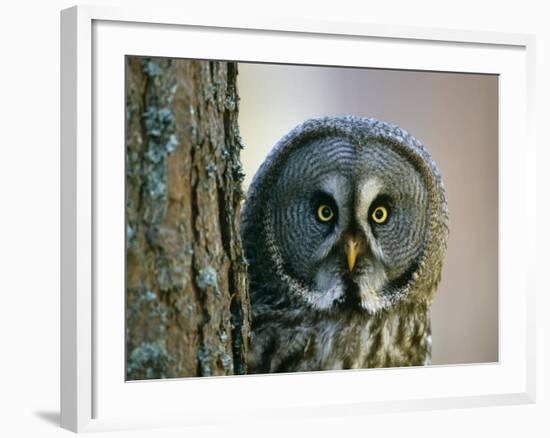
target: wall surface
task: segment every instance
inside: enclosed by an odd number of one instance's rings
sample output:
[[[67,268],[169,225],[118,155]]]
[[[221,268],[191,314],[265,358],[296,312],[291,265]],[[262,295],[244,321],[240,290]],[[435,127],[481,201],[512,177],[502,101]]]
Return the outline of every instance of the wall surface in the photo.
[[[1,424],[0,435],[8,437],[42,437],[73,436],[59,427],[59,73],[59,10],[73,5],[73,0],[54,0],[47,2],[30,0],[25,2],[4,2],[0,15],[2,62],[0,73],[2,156],[0,160],[0,191],[2,202],[0,221],[0,262],[2,301],[0,308],[1,357],[0,374],[3,380],[0,395]],[[540,134],[537,160],[538,202],[536,206],[538,215],[537,264],[532,270],[540,273],[537,279],[537,395],[537,403],[530,405],[356,416],[312,418],[308,420],[267,423],[258,419],[244,425],[211,426],[188,430],[117,432],[98,435],[107,437],[228,436],[254,437],[307,436],[325,437],[344,436],[404,436],[439,437],[514,436],[545,437],[550,435],[548,416],[550,409],[550,341],[550,319],[545,316],[550,303],[543,275],[547,271],[550,217],[547,200],[550,187],[550,175],[546,168],[550,155],[545,134],[550,114],[548,110],[550,66],[550,32],[545,2],[530,0],[515,2],[465,0],[457,2],[391,0],[386,2],[372,2],[345,0],[337,2],[281,0],[276,2],[219,1],[185,2],[176,0],[95,0],[97,4],[154,7],[191,8],[208,12],[216,9],[229,20],[241,14],[282,16],[311,20],[363,21],[372,23],[532,33],[537,34],[537,125]]]
[[[308,118],[349,114],[383,120],[403,128],[422,142],[431,153],[442,173],[449,204],[450,230],[448,249],[440,286],[432,309],[433,365],[498,361],[498,262],[498,77],[494,75],[464,74],[347,68],[239,63],[240,129],[245,147],[242,156],[246,187],[273,145],[288,131]]]

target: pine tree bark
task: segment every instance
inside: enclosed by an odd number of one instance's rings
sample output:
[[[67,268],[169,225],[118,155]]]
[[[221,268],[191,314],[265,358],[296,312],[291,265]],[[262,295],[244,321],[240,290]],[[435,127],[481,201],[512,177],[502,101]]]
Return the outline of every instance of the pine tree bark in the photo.
[[[126,237],[127,253],[126,268],[126,344],[128,380],[238,374],[246,373],[246,355],[250,331],[250,316],[246,270],[238,230],[243,177],[239,157],[241,146],[237,122],[238,100],[236,85],[237,63],[126,57],[127,124],[126,133]]]

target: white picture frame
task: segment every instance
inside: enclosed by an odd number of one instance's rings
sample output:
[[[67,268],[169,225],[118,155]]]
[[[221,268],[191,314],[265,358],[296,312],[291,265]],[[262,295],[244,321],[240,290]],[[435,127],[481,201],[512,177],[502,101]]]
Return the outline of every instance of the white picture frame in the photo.
[[[240,20],[190,14],[186,11],[141,10],[79,6],[61,12],[61,426],[75,432],[217,423],[255,417],[303,417],[444,408],[529,403],[535,401],[535,339],[534,279],[535,209],[535,147],[533,135],[535,37],[531,35],[383,26],[361,23],[317,22],[244,17]],[[124,73],[124,54],[293,63],[486,73],[499,74],[499,363],[481,364],[386,370],[362,370],[341,372],[124,382],[124,252],[124,214]],[[521,237],[513,230],[526,221],[533,225],[524,228]],[[231,407],[218,395],[232,393]],[[368,48],[368,60],[358,54]],[[104,148],[106,144],[120,144],[120,148]]]

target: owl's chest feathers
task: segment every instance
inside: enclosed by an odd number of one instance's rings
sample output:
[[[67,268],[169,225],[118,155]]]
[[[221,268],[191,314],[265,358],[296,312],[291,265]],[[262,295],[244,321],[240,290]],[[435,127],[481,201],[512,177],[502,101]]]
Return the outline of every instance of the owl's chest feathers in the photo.
[[[401,304],[388,311],[380,312],[372,316],[355,312],[340,312],[336,314],[311,314],[293,326],[291,314],[274,316],[271,321],[265,320],[253,330],[250,360],[251,372],[276,372],[384,367],[424,365],[429,363],[431,350],[431,339],[429,317],[427,306]],[[278,339],[272,337],[276,332]]]
[[[321,324],[319,333],[312,333],[312,337],[317,338],[320,369],[340,369],[424,365],[430,361],[431,339],[429,323],[427,312],[419,312],[418,308],[413,309],[401,308],[400,311],[386,311],[369,317],[353,315],[327,325]]]

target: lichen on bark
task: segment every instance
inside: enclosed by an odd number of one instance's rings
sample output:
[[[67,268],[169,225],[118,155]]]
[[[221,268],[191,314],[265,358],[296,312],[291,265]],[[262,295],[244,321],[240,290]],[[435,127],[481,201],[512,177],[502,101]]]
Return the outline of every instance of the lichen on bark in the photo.
[[[242,174],[239,155],[242,148],[237,124],[238,96],[236,86],[237,64],[224,62],[126,57],[126,258],[126,318],[127,380],[140,379],[239,374],[246,373],[246,354],[250,333],[249,320],[250,316],[246,268],[238,232],[242,195]]]

